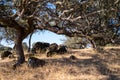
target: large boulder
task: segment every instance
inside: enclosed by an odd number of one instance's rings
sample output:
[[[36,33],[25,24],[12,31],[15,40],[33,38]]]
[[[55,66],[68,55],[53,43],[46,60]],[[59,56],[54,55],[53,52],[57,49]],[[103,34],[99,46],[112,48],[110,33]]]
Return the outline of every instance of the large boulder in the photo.
[[[4,51],[0,54],[0,58],[3,59],[6,57],[10,56],[11,55],[13,54],[9,51]]]
[[[64,45],[60,45],[57,51],[57,53],[62,54],[66,53],[67,51],[67,47]]]
[[[29,57],[28,60],[27,65],[28,63],[28,67],[35,68],[41,66],[42,68],[45,64],[46,63],[45,60],[39,59],[35,57]]]
[[[53,43],[48,47],[46,52],[47,56],[48,57],[52,56],[52,55],[55,51],[56,53],[58,49],[58,45],[55,43]]]
[[[39,51],[42,52],[40,51],[45,52],[47,48],[48,47],[51,45],[49,43],[41,42],[37,42],[33,45],[32,49],[32,53],[37,53],[37,51]]]

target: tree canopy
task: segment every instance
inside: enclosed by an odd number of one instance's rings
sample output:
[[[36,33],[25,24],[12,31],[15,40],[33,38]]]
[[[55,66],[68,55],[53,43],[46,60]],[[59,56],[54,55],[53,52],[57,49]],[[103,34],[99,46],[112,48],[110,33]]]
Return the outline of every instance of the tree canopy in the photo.
[[[95,40],[99,39],[103,39],[103,41],[108,42],[117,42],[119,38],[120,14],[120,1],[118,0],[0,0],[0,27],[6,28],[8,30],[12,29],[12,33],[11,31],[8,31],[10,36],[12,35],[13,37],[13,33],[15,34],[14,39],[12,38],[14,40],[15,44],[16,52],[19,56],[18,61],[20,63],[24,62],[24,55],[22,47],[22,42],[24,38],[25,38],[31,33],[35,30],[39,29],[42,30],[48,30],[54,32],[58,34],[63,34],[70,37],[78,36],[79,37],[83,37],[89,40],[93,45],[95,48]]]

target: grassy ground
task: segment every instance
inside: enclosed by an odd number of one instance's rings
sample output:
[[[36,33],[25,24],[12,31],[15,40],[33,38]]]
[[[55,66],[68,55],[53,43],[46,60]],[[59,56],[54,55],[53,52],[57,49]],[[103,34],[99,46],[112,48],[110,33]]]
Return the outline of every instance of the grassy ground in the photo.
[[[30,68],[27,67],[26,63],[23,64],[15,70],[12,69],[11,66],[14,62],[14,59],[9,59],[7,58],[3,60],[0,60],[0,80],[120,80],[120,48],[104,48],[104,50],[98,52],[92,49],[71,50],[69,50],[69,52],[63,55],[54,55],[53,57],[49,57],[49,58],[44,55],[46,54],[37,54],[36,57],[43,59],[47,62],[45,66],[41,67],[38,67],[34,69]],[[77,59],[73,60],[69,58],[72,55],[76,56]],[[26,56],[26,60],[27,62],[27,58]]]

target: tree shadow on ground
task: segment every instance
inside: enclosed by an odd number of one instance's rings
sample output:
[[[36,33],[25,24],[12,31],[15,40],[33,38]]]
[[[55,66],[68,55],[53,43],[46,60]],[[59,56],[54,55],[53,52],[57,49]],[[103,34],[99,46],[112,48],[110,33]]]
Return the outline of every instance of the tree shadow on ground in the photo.
[[[79,70],[86,68],[86,69],[82,71],[85,72],[83,71],[87,72],[89,75],[89,70],[90,72],[89,68],[90,66],[94,66],[101,75],[109,76],[107,77],[108,78],[104,80],[120,80],[120,68],[117,68],[115,71],[109,68],[110,67],[106,64],[114,64],[112,63],[116,64],[116,62],[119,66],[120,61],[119,57],[120,55],[119,53],[120,49],[111,49],[109,50],[105,50],[104,53],[100,53],[92,55],[91,54],[91,58],[83,59],[79,59],[79,56],[76,56],[76,59],[72,60],[74,59],[70,59],[70,57],[54,58],[56,59],[52,58],[44,59],[47,63],[45,64],[50,65],[56,65],[61,66],[61,67],[66,65],[69,66],[74,66],[78,68],[79,68]],[[14,61],[10,62],[7,62],[3,64],[0,64],[0,67],[6,67],[6,68],[10,66]],[[93,72],[91,68],[91,72],[94,73],[94,70]],[[84,54],[83,56],[85,56]]]
[[[107,80],[120,80],[119,76],[120,76],[120,71],[118,73],[116,70],[116,72],[109,69],[107,65],[106,66],[107,61],[99,58],[98,56],[93,56],[93,60],[94,59],[98,61],[92,62],[95,66],[96,64],[96,66],[98,70],[102,75],[106,75],[109,76]],[[118,74],[119,74],[119,75],[115,75]],[[120,70],[120,69],[117,69],[119,70]]]
[[[120,50],[120,49],[111,49],[113,50],[104,51],[104,54],[102,53],[97,54],[92,56],[92,58],[86,59],[81,59],[77,58],[76,60],[72,60],[69,58],[54,59],[47,59],[47,61],[49,61],[53,64],[57,62],[61,63],[61,66],[67,65],[71,66],[69,65],[76,66],[81,69],[82,66],[87,67],[93,66],[96,67],[98,72],[102,75],[108,76],[109,77],[105,80],[120,80],[120,68],[116,68],[116,70],[111,70],[107,64],[111,64],[109,63],[115,64],[119,64],[120,62],[119,56],[120,54],[118,54]],[[99,56],[102,55],[104,56]]]

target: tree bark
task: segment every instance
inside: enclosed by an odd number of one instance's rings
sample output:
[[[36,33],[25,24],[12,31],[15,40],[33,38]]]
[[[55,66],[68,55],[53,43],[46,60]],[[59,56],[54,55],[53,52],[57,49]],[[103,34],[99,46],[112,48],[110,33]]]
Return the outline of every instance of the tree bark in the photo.
[[[25,58],[23,49],[22,44],[22,42],[24,38],[22,36],[22,32],[20,31],[18,31],[15,42],[15,49],[16,53],[18,56],[18,60],[15,65],[16,66],[22,64],[24,61],[25,63]]]

